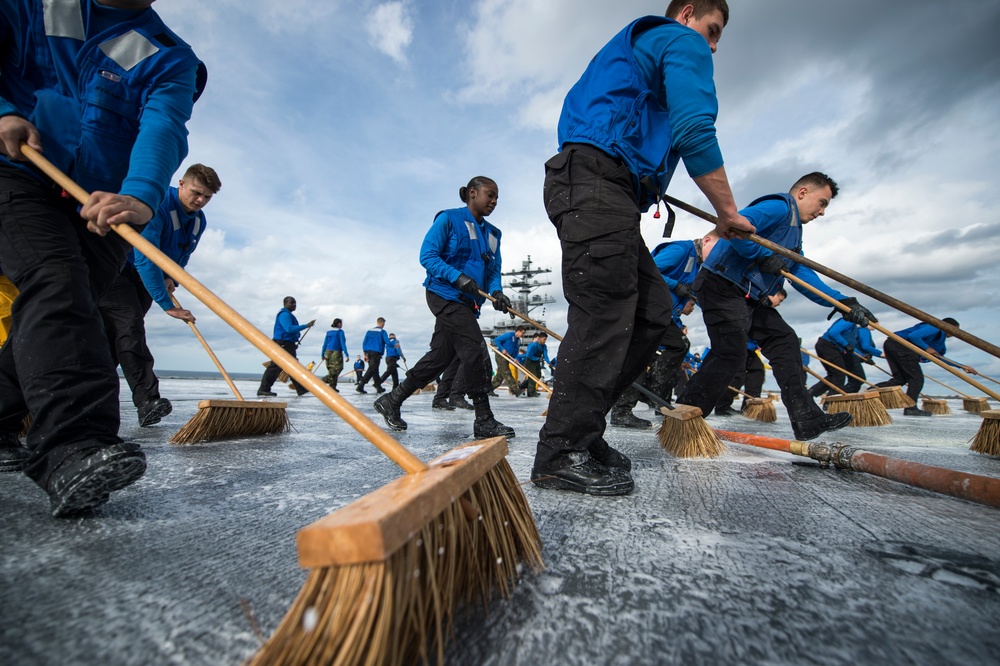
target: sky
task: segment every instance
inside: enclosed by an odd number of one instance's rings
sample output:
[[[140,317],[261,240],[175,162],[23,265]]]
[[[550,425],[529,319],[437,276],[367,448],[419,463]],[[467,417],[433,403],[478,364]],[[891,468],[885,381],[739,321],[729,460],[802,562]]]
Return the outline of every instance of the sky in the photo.
[[[351,356],[360,354],[363,334],[382,315],[412,364],[425,352],[434,324],[425,302],[417,251],[436,212],[461,205],[457,189],[479,174],[497,181],[501,199],[490,220],[503,231],[504,271],[526,259],[553,270],[547,291],[557,302],[533,313],[557,332],[565,330],[566,306],[560,289],[558,240],[542,206],[543,163],[557,150],[555,129],[563,97],[606,41],[637,16],[664,13],[666,1],[605,0],[323,0],[161,0],[153,6],[171,28],[192,45],[209,70],[208,85],[188,125],[190,152],[181,169],[197,161],[216,168],[224,186],[205,210],[209,227],[187,270],[268,335],[284,295],[296,297],[300,321],[318,320],[298,353],[303,362],[319,359],[323,335],[334,317],[342,318]],[[1000,0],[844,0],[812,4],[786,0],[730,0],[731,15],[714,60],[719,103],[718,135],[738,206],[789,187],[800,175],[816,169],[828,173],[841,187],[825,216],[805,228],[805,255],[924,311],[958,319],[965,330],[1000,343],[1000,307],[994,297],[1000,252],[1000,213],[992,194],[1000,180]],[[160,369],[210,370],[212,364],[186,325],[154,310],[146,318],[149,343]],[[181,303],[196,313],[200,329],[230,372],[257,372],[264,356],[182,290]],[[827,311],[793,292],[781,310],[809,348],[828,326]],[[1000,378],[1000,360],[953,338],[948,356]],[[708,203],[681,168],[668,193],[708,211]],[[912,326],[916,320],[860,295],[890,331]],[[680,211],[673,238],[700,238],[710,226]],[[650,248],[662,241],[662,221],[643,215],[642,233]],[[709,343],[697,312],[687,319],[694,349]],[[929,373],[954,386],[962,382],[935,368]],[[495,313],[487,305],[480,323],[490,327]]]

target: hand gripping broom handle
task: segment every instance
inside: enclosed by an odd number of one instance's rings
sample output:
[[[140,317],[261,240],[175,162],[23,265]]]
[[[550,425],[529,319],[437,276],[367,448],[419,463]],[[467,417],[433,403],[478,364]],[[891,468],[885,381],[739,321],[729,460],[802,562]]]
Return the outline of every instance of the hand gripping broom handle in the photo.
[[[234,394],[238,401],[244,401],[243,397],[237,388],[229,375],[193,322],[187,320],[187,323],[206,351]],[[183,309],[175,295],[171,293],[170,298],[177,309]]]
[[[873,387],[876,385],[853,373],[846,369],[836,365],[810,352],[804,348],[800,347],[800,351],[819,361],[823,364],[841,372],[846,375],[858,381]]]
[[[314,374],[308,371],[293,357],[264,334],[161,251],[125,223],[112,226],[115,231],[178,283],[182,285],[200,301],[318,398],[398,465],[407,473],[415,473],[428,469],[424,463],[343,398],[334,392]],[[29,146],[22,144],[20,149],[32,162],[79,202],[84,205],[89,197],[87,192]]]
[[[756,243],[786,258],[790,259],[898,310],[919,320],[932,325],[1000,359],[1000,347],[984,340],[869,286],[763,238],[755,234],[737,232],[743,237]],[[664,201],[714,224],[717,224],[717,217],[666,194]]]
[[[966,376],[956,369],[916,346],[875,322],[871,322],[871,326],[892,339],[901,345],[943,368],[996,400],[1000,400],[1000,396],[980,383]],[[850,308],[785,270],[780,273],[786,278],[820,297],[842,312],[850,312]]]
[[[976,373],[979,376],[991,382],[995,383],[1000,384],[998,380],[983,374],[977,370]],[[944,360],[957,365],[964,365],[943,356],[941,358]]]
[[[551,395],[552,391],[544,382],[529,371],[522,365],[501,350],[487,343],[487,347],[507,360],[527,376],[535,381],[537,385],[541,387]]]

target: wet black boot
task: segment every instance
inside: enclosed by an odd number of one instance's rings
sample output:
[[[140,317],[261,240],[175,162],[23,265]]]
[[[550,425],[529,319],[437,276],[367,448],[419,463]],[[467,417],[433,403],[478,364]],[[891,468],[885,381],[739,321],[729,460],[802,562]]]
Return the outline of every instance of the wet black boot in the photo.
[[[826,432],[842,428],[850,424],[853,419],[851,415],[845,412],[841,412],[830,414],[824,413],[815,403],[806,391],[800,387],[796,390],[792,387],[782,387],[782,398],[788,410],[795,438],[803,441],[813,439]]]
[[[407,378],[390,392],[380,396],[374,403],[374,407],[384,418],[390,429],[394,431],[403,431],[407,429],[407,423],[401,418],[400,409],[403,402],[416,391],[416,386]]]
[[[504,425],[496,420],[490,407],[488,394],[480,394],[473,397],[473,402],[476,413],[476,417],[474,423],[474,438],[479,439],[502,436],[512,440],[515,436],[514,429]]]

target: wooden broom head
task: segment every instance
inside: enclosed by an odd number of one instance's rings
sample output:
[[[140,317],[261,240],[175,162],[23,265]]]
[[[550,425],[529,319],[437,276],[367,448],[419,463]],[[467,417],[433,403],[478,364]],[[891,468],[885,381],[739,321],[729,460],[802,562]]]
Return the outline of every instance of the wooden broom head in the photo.
[[[979,413],[983,418],[983,422],[973,439],[970,449],[975,452],[991,456],[1000,456],[1000,410],[986,410]]]
[[[744,416],[753,420],[770,423],[776,422],[777,418],[776,409],[774,404],[770,398],[748,398],[742,412]]]
[[[963,409],[968,412],[978,414],[980,414],[991,409],[990,408],[989,403],[985,397],[975,398],[971,397],[963,398]]]
[[[929,412],[934,415],[947,415],[952,413],[946,400],[926,398],[922,400],[921,408],[924,410]]]
[[[402,477],[300,531],[298,538],[300,563],[312,568],[300,593],[275,632],[249,663],[298,665],[305,663],[384,664],[443,663],[444,649],[456,609],[463,604],[483,602],[497,589],[507,595],[509,582],[519,575],[518,562],[526,562],[534,571],[541,568],[540,542],[531,511],[518,483],[504,457],[508,448],[502,437],[463,444],[431,463],[428,470]],[[458,498],[466,500],[479,514],[470,518]]]
[[[876,387],[881,400],[887,409],[901,409],[915,406],[915,402],[907,395],[903,392],[901,386],[893,386],[889,387]]]
[[[827,396],[823,406],[828,413],[843,412],[849,413],[853,418],[851,427],[869,427],[890,425],[892,421],[876,390],[863,393]]]
[[[658,439],[662,448],[672,455],[683,458],[702,457],[718,457],[726,451],[726,447],[718,436],[706,423],[699,408],[676,403],[673,410],[662,407],[658,410],[665,416],[657,434]]]
[[[203,400],[198,403],[198,410],[192,418],[167,441],[174,444],[191,444],[280,433],[289,431],[291,427],[284,402],[221,400]]]

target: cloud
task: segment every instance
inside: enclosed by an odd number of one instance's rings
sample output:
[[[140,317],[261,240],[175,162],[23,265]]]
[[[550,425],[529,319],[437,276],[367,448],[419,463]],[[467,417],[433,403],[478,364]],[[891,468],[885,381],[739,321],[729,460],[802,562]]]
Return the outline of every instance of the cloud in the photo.
[[[411,44],[413,37],[413,22],[408,3],[401,1],[393,1],[377,5],[366,20],[366,28],[370,45],[387,55],[399,64],[406,64],[407,60],[405,51]]]

